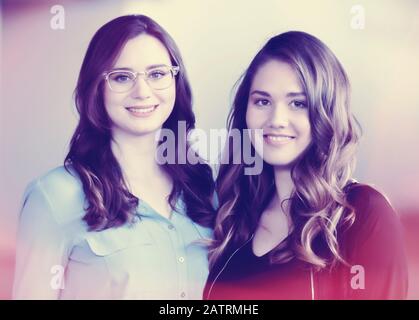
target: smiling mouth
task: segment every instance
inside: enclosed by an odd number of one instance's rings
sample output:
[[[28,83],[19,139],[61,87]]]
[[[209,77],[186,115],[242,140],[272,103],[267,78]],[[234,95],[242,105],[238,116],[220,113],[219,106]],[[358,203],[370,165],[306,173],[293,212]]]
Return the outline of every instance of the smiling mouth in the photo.
[[[127,110],[132,113],[136,115],[146,115],[151,113],[159,106],[157,105],[150,105],[152,106],[134,107],[126,107]]]
[[[278,135],[264,134],[264,139],[267,143],[272,144],[278,145],[283,144],[290,142],[296,138],[295,136],[285,135],[282,134]]]

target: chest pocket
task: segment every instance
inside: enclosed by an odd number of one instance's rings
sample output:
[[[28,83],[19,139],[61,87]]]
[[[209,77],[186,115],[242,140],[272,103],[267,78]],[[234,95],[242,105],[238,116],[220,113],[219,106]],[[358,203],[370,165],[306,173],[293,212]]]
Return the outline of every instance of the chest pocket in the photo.
[[[154,263],[153,257],[158,253],[157,244],[151,236],[147,228],[140,223],[130,226],[124,226],[117,228],[113,228],[97,232],[89,232],[83,236],[82,244],[73,250],[71,259],[75,262],[72,270],[82,278],[83,294],[88,294],[89,290],[93,290],[90,296],[94,297],[98,297],[98,290],[108,299],[120,299],[125,298],[134,299],[146,299],[154,294],[156,271],[160,265]]]
[[[107,256],[132,247],[143,246],[153,246],[153,241],[148,231],[144,228],[140,228],[125,226],[117,228],[113,228],[98,232],[89,232],[85,238],[91,250],[97,256]]]

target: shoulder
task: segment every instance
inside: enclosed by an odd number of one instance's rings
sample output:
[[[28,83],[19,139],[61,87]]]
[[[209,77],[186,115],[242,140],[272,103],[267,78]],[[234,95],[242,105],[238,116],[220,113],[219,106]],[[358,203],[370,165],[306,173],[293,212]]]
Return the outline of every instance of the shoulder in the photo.
[[[344,257],[348,264],[362,266],[368,276],[368,288],[364,291],[351,291],[349,295],[355,299],[403,299],[406,295],[407,281],[408,277],[403,228],[399,216],[391,205],[389,200],[384,193],[369,185],[357,183],[347,188],[347,200],[353,207],[355,214],[355,219],[351,227],[340,236],[340,246]]]
[[[348,187],[346,193],[348,202],[355,210],[356,219],[365,221],[368,220],[386,220],[399,219],[387,196],[383,193],[379,191],[374,187],[370,185],[361,183],[354,183]]]
[[[354,210],[354,219],[353,223],[346,234],[351,243],[366,244],[371,241],[381,243],[394,244],[402,242],[403,234],[401,222],[399,216],[391,204],[386,195],[375,188],[366,184],[357,183],[350,186],[347,190],[347,200]]]
[[[77,175],[71,168],[67,170],[64,166],[60,166],[49,171],[48,172],[32,181],[26,188],[24,196],[24,205],[30,197],[41,199],[49,208],[58,223],[64,223],[77,218],[84,216],[84,206],[85,198],[82,184]]]

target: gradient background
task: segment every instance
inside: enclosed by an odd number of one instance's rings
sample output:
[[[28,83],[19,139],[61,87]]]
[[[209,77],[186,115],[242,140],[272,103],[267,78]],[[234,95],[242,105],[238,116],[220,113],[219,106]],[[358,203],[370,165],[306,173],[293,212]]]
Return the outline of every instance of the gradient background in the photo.
[[[365,131],[358,155],[358,165],[355,177],[360,181],[372,184],[386,194],[401,216],[405,229],[409,262],[409,299],[419,299],[419,253],[415,247],[419,242],[419,110],[418,80],[419,70],[419,1],[411,0],[326,0],[308,1],[180,0],[92,1],[70,0],[2,0],[1,5],[1,35],[0,180],[0,299],[9,299],[13,277],[15,237],[18,213],[24,188],[31,180],[63,162],[70,138],[77,122],[72,96],[81,63],[89,41],[97,29],[111,19],[124,14],[137,13],[149,15],[168,30],[180,47],[192,85],[197,126],[205,130],[223,128],[232,98],[231,89],[254,55],[271,36],[289,30],[306,31],[320,38],[333,50],[344,66],[351,80],[353,92],[353,110]],[[65,30],[53,30],[50,26],[51,6],[61,4],[65,10]],[[365,29],[354,29],[350,25],[356,14],[350,11],[356,5],[361,5],[365,12]]]

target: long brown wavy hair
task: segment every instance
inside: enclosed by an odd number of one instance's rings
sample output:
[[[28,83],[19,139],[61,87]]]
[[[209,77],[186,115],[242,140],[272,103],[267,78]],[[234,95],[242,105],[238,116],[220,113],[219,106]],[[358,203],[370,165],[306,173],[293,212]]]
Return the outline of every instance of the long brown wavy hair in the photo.
[[[350,85],[346,74],[341,64],[329,48],[318,39],[304,32],[291,31],[275,36],[268,41],[253,59],[238,85],[233,105],[228,118],[227,125],[229,129],[246,129],[246,113],[250,88],[254,77],[260,66],[272,59],[282,61],[288,64],[294,69],[298,76],[308,100],[309,119],[312,131],[312,143],[291,169],[291,175],[295,188],[287,202],[293,226],[288,238],[269,253],[271,263],[283,263],[295,258],[302,260],[318,269],[334,265],[338,261],[345,262],[340,253],[337,237],[338,226],[345,225],[350,226],[354,220],[353,208],[346,202],[345,187],[349,184],[355,165],[355,153],[361,131],[359,124],[350,112]],[[228,163],[221,165],[216,182],[219,206],[210,253],[210,264],[213,268],[223,256],[249,239],[255,231],[262,213],[275,194],[275,187],[273,167],[265,162],[260,175],[244,175],[245,164],[232,164],[233,150],[230,139]]]
[[[63,164],[70,173],[75,171],[81,180],[88,205],[84,219],[91,230],[101,230],[122,225],[131,220],[140,200],[129,192],[120,167],[111,150],[111,122],[106,112],[103,100],[104,72],[110,69],[127,41],[141,34],[147,34],[160,40],[169,52],[172,65],[181,67],[176,79],[176,97],[173,111],[162,127],[173,130],[176,140],[176,156],[179,144],[185,145],[188,153],[187,132],[195,127],[195,118],[192,109],[192,96],[184,65],[179,51],[174,41],[164,29],[149,17],[142,15],[127,15],[115,19],[102,26],[94,35],[89,45],[80,71],[75,94],[75,102],[80,119],[70,143],[70,149]],[[200,162],[196,165],[188,164],[179,164],[176,160],[176,164],[164,164],[163,168],[173,180],[173,187],[168,200],[173,209],[176,199],[181,196],[186,206],[188,216],[194,221],[204,226],[213,226],[215,213],[212,203],[214,184],[211,168],[206,164]],[[186,136],[178,135],[178,121],[186,121]]]

